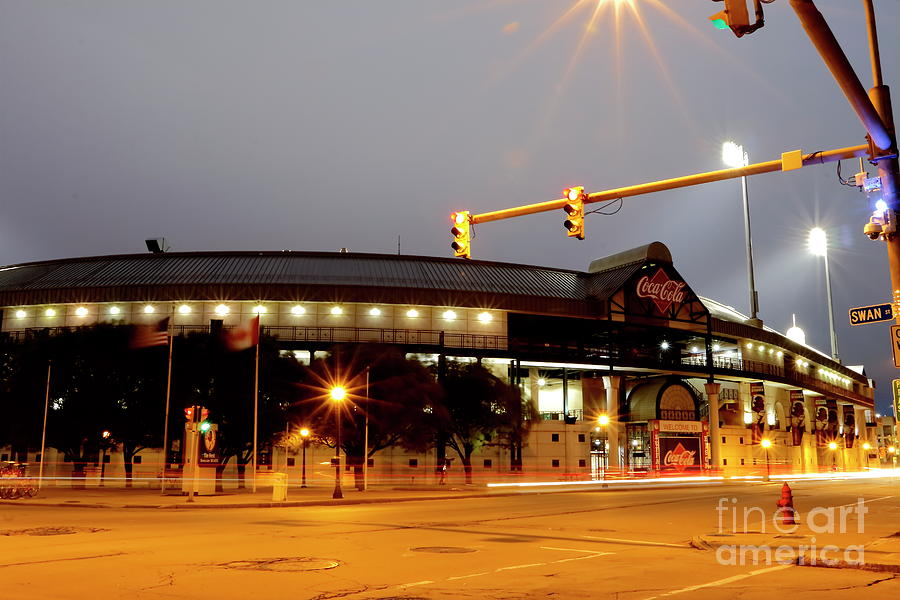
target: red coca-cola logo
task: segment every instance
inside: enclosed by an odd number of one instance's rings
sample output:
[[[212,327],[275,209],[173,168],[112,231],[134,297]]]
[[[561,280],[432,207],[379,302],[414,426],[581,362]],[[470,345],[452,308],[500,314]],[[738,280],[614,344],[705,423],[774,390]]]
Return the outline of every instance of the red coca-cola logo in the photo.
[[[636,293],[638,297],[651,299],[659,311],[664,314],[673,303],[683,303],[686,293],[684,290],[686,283],[682,281],[675,281],[669,278],[661,267],[651,278],[645,275],[639,279],[636,288]]]
[[[665,467],[673,467],[678,471],[682,471],[687,467],[695,465],[695,461],[696,451],[689,451],[679,442],[674,449],[669,451],[665,454],[663,462]]]

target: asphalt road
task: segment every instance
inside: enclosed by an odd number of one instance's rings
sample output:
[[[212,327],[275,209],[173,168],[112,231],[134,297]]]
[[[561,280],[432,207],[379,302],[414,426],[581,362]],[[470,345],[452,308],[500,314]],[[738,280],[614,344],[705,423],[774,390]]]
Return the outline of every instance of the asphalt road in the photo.
[[[821,532],[828,522],[820,520],[818,533],[805,526],[784,538],[752,512],[744,529],[741,508],[758,506],[771,512],[780,494],[780,485],[713,485],[700,487],[606,492],[588,491],[334,507],[172,510],[83,509],[64,507],[3,506],[0,515],[0,599],[256,599],[324,600],[331,598],[366,599],[544,599],[549,598],[645,600],[668,597],[750,599],[892,598],[900,592],[900,581],[889,572],[760,563],[739,565],[722,564],[721,544],[789,544],[832,543],[841,548],[871,542],[900,531],[900,483],[882,480],[861,482],[809,482],[795,485],[795,503],[801,513],[815,507],[856,507],[860,497],[868,510],[861,528],[857,514],[845,508],[845,532]],[[866,562],[889,560],[890,556],[868,553]]]

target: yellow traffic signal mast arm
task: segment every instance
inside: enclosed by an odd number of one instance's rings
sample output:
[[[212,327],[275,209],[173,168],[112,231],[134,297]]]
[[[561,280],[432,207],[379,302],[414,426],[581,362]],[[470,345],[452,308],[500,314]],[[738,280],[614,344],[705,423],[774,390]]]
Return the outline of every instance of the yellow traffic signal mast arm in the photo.
[[[584,195],[584,204],[606,201],[735,178],[772,172],[792,170],[808,165],[821,164],[867,155],[868,145],[850,147],[812,153],[803,155],[800,150],[783,154],[781,159],[753,164],[743,167],[725,169],[608,190]],[[568,197],[549,201],[472,215],[469,222],[476,224],[561,209],[569,202]]]

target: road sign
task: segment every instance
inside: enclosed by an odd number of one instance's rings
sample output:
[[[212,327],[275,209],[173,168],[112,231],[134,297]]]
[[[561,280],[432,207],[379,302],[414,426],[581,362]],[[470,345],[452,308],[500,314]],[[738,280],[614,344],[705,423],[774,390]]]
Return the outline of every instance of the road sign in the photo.
[[[893,402],[895,420],[899,414],[900,416],[900,379],[894,379],[892,382]]]
[[[884,321],[888,321],[893,319],[892,311],[890,302],[883,304],[853,308],[849,309],[849,313],[850,325],[859,325]]]
[[[891,328],[892,350],[895,367],[900,368],[900,326],[894,324]]]

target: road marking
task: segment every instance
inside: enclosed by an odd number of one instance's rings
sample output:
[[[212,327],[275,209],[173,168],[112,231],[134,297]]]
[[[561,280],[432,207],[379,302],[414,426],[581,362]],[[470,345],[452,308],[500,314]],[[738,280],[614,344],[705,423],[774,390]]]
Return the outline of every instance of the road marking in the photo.
[[[762,531],[758,533],[766,534],[765,527],[765,523],[778,518],[777,512],[771,516],[767,516],[758,521],[756,519],[749,521],[745,519],[744,528],[745,532],[733,531],[733,533],[750,533],[747,531],[750,527],[758,524],[762,526]],[[864,500],[861,502],[864,504],[894,498],[894,495]],[[849,507],[858,505],[858,501],[849,504],[825,507],[831,509]],[[801,515],[799,511],[795,511],[795,516],[800,517]],[[718,533],[722,533],[723,528],[719,528]]]
[[[403,584],[396,587],[400,588],[407,588],[417,586],[431,584],[435,582],[433,581],[427,580],[426,581],[414,582],[416,583]]]
[[[671,591],[660,595],[644,599],[647,600],[653,600],[683,593],[695,591],[701,589],[720,586],[751,577],[762,574],[778,571],[792,567],[792,564],[788,564],[751,571],[746,573],[706,583]]]
[[[487,575],[490,573],[488,572],[484,572],[480,573],[476,573],[467,575],[460,576],[456,576],[447,578],[448,581],[455,580],[470,578]]]
[[[567,551],[580,552],[592,554],[598,553],[594,550],[577,549],[569,548],[545,547],[540,547],[540,549],[560,551]]]
[[[508,570],[520,569],[524,568],[540,566],[545,566],[547,563],[535,563],[531,564],[528,564],[511,566],[498,568],[494,571],[497,572]]]
[[[641,545],[657,546],[679,548],[688,548],[689,546],[685,544],[678,544],[640,540],[635,540],[615,538],[601,537],[582,535],[581,537],[594,540],[627,543]]]
[[[600,552],[602,553],[597,553],[587,556],[578,557],[565,559],[560,559],[551,562],[557,563],[568,562],[595,558],[601,556],[610,555],[615,553],[609,552]]]

